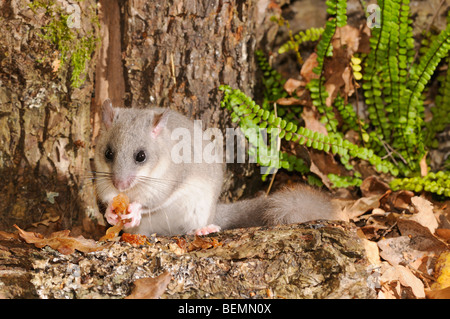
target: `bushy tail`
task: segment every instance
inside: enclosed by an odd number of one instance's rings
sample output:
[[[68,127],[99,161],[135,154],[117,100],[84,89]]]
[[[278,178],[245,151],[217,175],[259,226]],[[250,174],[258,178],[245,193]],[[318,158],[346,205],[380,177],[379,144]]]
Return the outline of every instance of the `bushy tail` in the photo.
[[[252,199],[244,200],[229,204],[218,204],[214,223],[224,229],[259,226],[298,223],[321,219],[338,220],[348,220],[334,206],[331,201],[331,197],[322,192],[303,185],[296,185],[296,186],[279,191],[268,197],[262,196]]]

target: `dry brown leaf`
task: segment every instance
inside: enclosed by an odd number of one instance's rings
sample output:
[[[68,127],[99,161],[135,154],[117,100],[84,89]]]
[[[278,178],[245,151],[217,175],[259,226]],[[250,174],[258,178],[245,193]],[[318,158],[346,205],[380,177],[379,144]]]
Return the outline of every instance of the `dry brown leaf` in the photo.
[[[130,295],[124,299],[156,299],[160,297],[165,291],[169,283],[173,276],[167,271],[166,271],[159,276],[152,278],[145,278],[139,279],[133,282],[134,287]]]
[[[366,178],[365,178],[362,183],[360,187],[360,189],[364,197],[368,197],[374,195],[381,195],[386,193],[390,188],[388,184],[383,181],[378,177],[374,176],[370,176]]]
[[[358,51],[361,35],[361,31],[358,29],[349,25],[345,25],[345,26],[337,28],[332,40],[333,50],[337,49],[342,50],[346,50],[346,55],[351,56]]]
[[[426,290],[425,293],[427,298],[430,299],[450,299],[450,287],[447,287],[447,288],[436,290]]]
[[[51,67],[52,65],[52,72],[56,73],[59,69],[61,65],[61,61],[57,58],[52,62]]]
[[[353,74],[352,70],[350,66],[347,66],[344,70],[342,74],[342,78],[344,83],[344,91],[345,95],[351,96],[354,92],[355,90],[353,83]]]
[[[408,265],[412,266],[414,269],[418,269],[421,263],[423,257],[429,254],[423,251],[416,250],[411,243],[411,239],[407,236],[401,236],[397,237],[378,240],[377,244],[381,251],[380,256],[394,266],[399,264]]]
[[[222,246],[222,243],[217,240],[216,238],[206,237],[202,237],[195,235],[195,239],[189,245],[187,249],[188,252],[196,250],[199,250],[213,248],[220,246]]]
[[[52,223],[56,222],[62,217],[59,215],[54,215],[56,216],[51,216],[45,219],[46,220],[39,221],[35,223],[32,223],[31,226],[36,227],[40,225],[48,226]]]
[[[313,79],[317,79],[320,77],[315,73],[313,71],[313,69],[318,66],[317,58],[317,54],[316,53],[312,53],[304,63],[301,69],[300,74],[307,83],[308,83]]]
[[[420,167],[421,176],[423,177],[427,175],[428,173],[428,165],[426,160],[427,154],[427,152],[426,152],[420,161],[419,165]]]
[[[435,267],[435,274],[436,282],[430,287],[433,289],[444,289],[450,287],[450,251],[446,251],[442,253],[441,253],[437,260]]]
[[[376,266],[380,265],[381,263],[379,249],[376,242],[371,241],[361,237],[363,245],[366,252],[367,258],[370,264]]]
[[[431,202],[421,197],[416,196],[411,198],[411,202],[415,207],[418,212],[409,219],[416,221],[429,229],[431,233],[434,233],[437,227],[438,227],[438,223],[434,215],[433,210],[433,206]]]
[[[402,236],[409,236],[412,240],[413,248],[422,251],[433,251],[437,252],[444,251],[448,249],[448,245],[444,242],[439,239],[430,232],[429,228],[422,225],[416,221],[405,218],[399,218],[397,221],[397,225]]]
[[[445,241],[449,241],[450,239],[450,229],[446,229],[442,228],[440,229],[436,229],[435,233],[436,233],[437,236],[445,240]]]
[[[308,107],[305,107],[301,115],[305,122],[305,128],[310,129],[308,130],[316,131],[325,135],[329,135],[324,124],[319,121],[317,112],[313,109]]]
[[[291,97],[287,97],[289,98],[279,98],[276,102],[277,104],[286,106],[297,105],[306,104],[306,100],[301,100],[297,98]]]
[[[5,240],[14,239],[19,239],[19,235],[16,233],[9,233],[4,231],[0,231],[0,239],[7,239]]]
[[[384,270],[380,277],[380,282],[381,284],[393,282],[398,281],[402,286],[411,288],[413,293],[416,298],[425,298],[424,285],[421,280],[416,277],[409,269],[401,265],[397,265],[388,268]]]
[[[291,78],[285,82],[284,86],[283,86],[286,92],[290,95],[294,92],[300,87],[305,85],[305,81],[301,81]]]
[[[380,202],[379,202],[383,195],[372,195],[374,196],[367,197],[363,197],[357,200],[352,204],[348,206],[344,207],[344,210],[347,215],[350,219],[353,219],[361,215],[362,215],[368,211],[378,207],[380,206]]]
[[[380,207],[386,211],[392,212],[397,210],[398,211],[403,211],[405,210],[410,211],[414,210],[412,205],[411,198],[414,197],[414,193],[410,191],[402,190],[401,191],[391,192],[389,193],[380,200]]]
[[[13,226],[19,231],[19,236],[29,244],[34,244],[38,248],[49,246],[63,254],[71,254],[76,250],[87,253],[96,251],[101,250],[110,246],[111,245],[99,245],[96,241],[84,238],[83,236],[73,237],[69,236],[71,230],[65,230],[52,233],[47,239],[42,235],[38,233],[32,232],[28,232],[21,229],[16,225]]]

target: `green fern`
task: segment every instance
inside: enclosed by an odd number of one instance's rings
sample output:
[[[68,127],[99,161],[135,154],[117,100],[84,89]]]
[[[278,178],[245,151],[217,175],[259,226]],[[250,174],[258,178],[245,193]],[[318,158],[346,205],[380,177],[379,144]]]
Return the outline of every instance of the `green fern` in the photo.
[[[318,79],[313,79],[308,83],[307,87],[311,93],[312,103],[323,116],[321,121],[326,124],[324,125],[329,133],[339,134],[337,129],[338,123],[332,106],[327,106],[325,102],[328,96],[328,93],[325,89],[324,84],[325,80],[323,70],[324,72],[324,66],[325,58],[333,55],[333,49],[331,41],[336,31],[336,28],[345,26],[347,21],[346,10],[346,1],[338,0],[326,0],[327,8],[327,13],[334,17],[328,20],[322,35],[322,37],[317,46],[317,61],[318,65],[313,69],[313,72],[320,76]]]
[[[264,74],[263,82],[266,90],[262,108],[238,90],[234,90],[227,86],[220,86],[225,94],[221,105],[231,111],[233,120],[244,130],[258,128],[275,129],[280,139],[297,143],[304,146],[335,155],[349,172],[349,176],[337,176],[332,174],[328,176],[334,187],[360,186],[362,176],[353,166],[354,160],[365,160],[379,172],[404,177],[394,179],[390,186],[394,189],[403,187],[417,191],[423,190],[450,196],[447,173],[432,173],[419,181],[419,163],[426,153],[426,146],[437,146],[436,133],[442,131],[450,122],[450,70],[439,80],[441,84],[435,107],[431,109],[434,118],[429,122],[424,124],[424,111],[423,94],[439,63],[448,57],[450,45],[450,20],[445,29],[420,51],[419,58],[416,62],[410,15],[409,0],[378,0],[382,16],[380,28],[373,28],[370,41],[371,51],[367,56],[362,56],[363,64],[358,63],[356,71],[362,73],[362,89],[369,119],[361,120],[352,105],[347,102],[348,97],[338,96],[327,106],[328,94],[324,86],[326,79],[324,70],[333,54],[332,40],[337,28],[346,25],[346,0],[328,0],[326,4],[329,17],[316,48],[318,65],[312,71],[319,76],[307,84],[312,102],[321,115],[321,121],[328,131],[327,135],[305,129],[297,119],[302,109],[274,108],[274,102],[287,93],[282,90],[284,81],[278,73],[269,66],[263,52],[257,52],[258,61]],[[277,168],[284,168],[308,173],[308,169],[302,161],[295,165],[295,157],[279,151],[277,160],[270,164]],[[307,39],[298,34],[280,48],[280,53],[296,48]],[[362,147],[343,138],[349,129],[360,133]],[[263,156],[258,162],[265,165],[269,162]]]
[[[450,198],[450,173],[448,172],[438,171],[440,172],[434,173],[432,172],[423,177],[419,176],[414,177],[410,178],[394,179],[390,184],[390,186],[394,191],[402,189],[418,192],[425,191],[435,193],[439,195],[443,195]]]
[[[432,116],[431,121],[425,123],[426,129],[424,132],[425,138],[425,143],[428,147],[433,148],[437,148],[439,145],[436,136],[436,134],[443,131],[446,127],[450,125],[450,67],[447,67],[446,75],[438,78],[439,86],[439,92],[435,100],[435,106],[431,108]],[[447,58],[447,65],[450,65],[450,58]]]
[[[398,174],[398,169],[390,162],[383,160],[372,152],[373,151],[363,147],[360,147],[337,135],[325,135],[318,132],[310,130],[304,127],[299,127],[295,124],[287,121],[271,112],[263,109],[241,91],[222,84],[219,89],[225,93],[220,105],[230,110],[233,121],[238,122],[245,135],[248,129],[255,129],[259,128],[271,130],[272,129],[278,129],[278,135],[280,139],[296,142],[301,145],[314,148],[314,149],[327,152],[347,158],[357,158],[368,161],[372,165],[380,172],[389,173],[395,176]],[[262,160],[263,165],[267,164],[267,160]],[[254,145],[259,145],[252,141],[248,141]]]
[[[281,54],[285,53],[289,51],[294,50],[300,46],[302,44],[306,42],[311,42],[318,41],[323,33],[325,29],[323,28],[315,28],[313,27],[308,29],[307,30],[298,32],[294,37],[283,44],[282,44],[278,50],[278,53]]]

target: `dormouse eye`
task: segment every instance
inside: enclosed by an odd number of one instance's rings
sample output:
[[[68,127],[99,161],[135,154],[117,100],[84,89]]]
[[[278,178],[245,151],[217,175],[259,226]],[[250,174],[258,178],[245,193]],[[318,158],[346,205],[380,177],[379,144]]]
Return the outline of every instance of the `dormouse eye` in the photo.
[[[135,157],[135,161],[139,163],[141,163],[145,162],[146,158],[146,155],[144,151],[142,150],[138,152]]]
[[[114,157],[114,154],[110,148],[108,147],[105,152],[105,157],[107,161],[112,161]]]

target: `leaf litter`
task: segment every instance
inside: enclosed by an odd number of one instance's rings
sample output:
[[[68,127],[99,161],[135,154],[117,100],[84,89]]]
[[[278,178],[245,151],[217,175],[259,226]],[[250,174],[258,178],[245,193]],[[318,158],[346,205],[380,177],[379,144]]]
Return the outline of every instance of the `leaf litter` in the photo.
[[[363,181],[359,188],[354,187],[333,189],[327,174],[348,175],[348,172],[337,172],[339,166],[333,157],[317,156],[314,151],[306,150],[303,154],[304,159],[309,165],[310,172],[320,179],[324,186],[336,194],[335,204],[345,216],[358,227],[358,233],[362,239],[374,275],[377,279],[376,288],[379,298],[441,298],[450,295],[450,285],[448,281],[450,269],[450,261],[448,257],[450,238],[450,213],[446,213],[447,204],[435,200],[424,192],[418,196],[412,191],[392,191],[387,182],[388,178],[362,163],[350,163],[357,166]],[[355,94],[358,83],[354,81],[350,66],[355,54],[369,53],[369,28],[357,29],[348,25],[343,28],[338,28],[333,39],[333,54],[324,65],[325,88],[328,94],[326,105],[330,106],[333,99],[338,95],[347,97]],[[286,80],[284,87],[289,96],[276,102],[281,105],[291,105],[298,104],[303,106],[302,118],[305,127],[327,135],[327,131],[320,119],[321,115],[312,104],[307,93],[306,84],[319,76],[312,71],[317,65],[317,53],[312,53],[305,61],[301,68],[299,76]],[[349,130],[349,133],[356,144],[361,137],[357,131]],[[291,180],[289,175],[278,174],[279,178]],[[422,168],[423,172],[427,168],[423,159]]]

